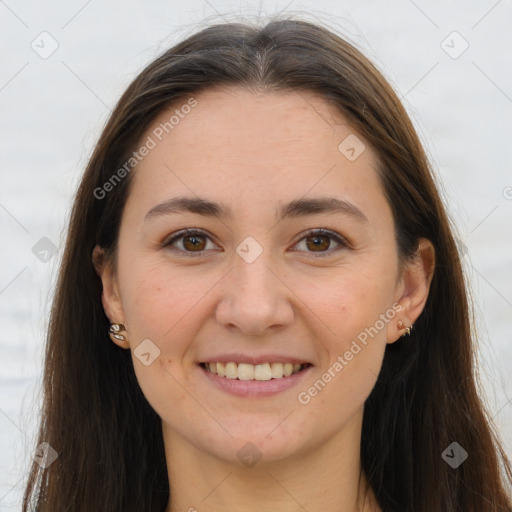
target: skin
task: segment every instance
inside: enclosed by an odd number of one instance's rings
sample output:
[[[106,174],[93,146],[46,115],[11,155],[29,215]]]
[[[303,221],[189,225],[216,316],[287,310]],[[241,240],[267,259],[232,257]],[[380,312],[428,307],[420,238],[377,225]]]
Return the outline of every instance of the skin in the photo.
[[[367,149],[355,160],[350,162],[337,147],[354,130],[337,110],[312,92],[258,93],[235,87],[216,88],[197,94],[198,105],[137,166],[121,222],[116,269],[107,261],[97,267],[103,283],[103,304],[110,321],[125,324],[127,342],[115,341],[119,346],[131,350],[137,379],[149,403],[161,417],[172,498],[166,512],[194,510],[222,511],[363,511],[379,510],[371,491],[365,497],[359,457],[363,406],[377,379],[386,344],[395,342],[404,332],[399,323],[413,325],[425,305],[433,272],[434,251],[429,241],[421,239],[417,256],[405,265],[399,263],[392,215],[378,178],[376,154],[360,135]],[[248,354],[279,353],[304,359],[314,365],[297,385],[272,397],[237,397],[216,388],[197,365],[225,352]],[[275,212],[290,200],[329,196],[349,201],[365,215],[365,221],[343,212],[328,212],[278,220]],[[349,348],[358,335],[390,310],[396,313],[372,339],[305,405],[298,401],[298,393],[307,391]],[[160,215],[144,220],[149,209],[171,198],[186,195],[221,202],[231,209],[232,217],[215,218],[187,212]],[[169,247],[162,247],[168,236],[184,228],[203,228],[211,237],[199,239],[199,252],[182,238]],[[142,340],[150,338],[161,354],[147,367],[133,353]],[[235,250],[248,235],[254,238],[264,251],[249,264]],[[253,467],[245,467],[236,456],[239,450],[250,441],[263,456]],[[320,237],[320,250],[305,231],[323,227],[348,239],[347,247],[328,237]],[[154,122],[145,136],[171,115],[177,104]],[[95,258],[101,260],[101,248],[95,248]]]

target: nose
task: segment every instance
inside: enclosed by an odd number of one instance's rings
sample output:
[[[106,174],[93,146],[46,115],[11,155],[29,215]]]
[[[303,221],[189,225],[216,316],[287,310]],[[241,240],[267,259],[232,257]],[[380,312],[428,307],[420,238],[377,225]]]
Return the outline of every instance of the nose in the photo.
[[[222,295],[216,309],[216,320],[225,327],[231,329],[238,329],[242,332],[249,335],[261,335],[268,331],[283,327],[292,323],[294,314],[291,298],[293,294],[285,283],[281,276],[271,267],[271,263],[265,256],[265,250],[254,262],[248,263],[236,255],[233,267],[224,281],[220,291]]]

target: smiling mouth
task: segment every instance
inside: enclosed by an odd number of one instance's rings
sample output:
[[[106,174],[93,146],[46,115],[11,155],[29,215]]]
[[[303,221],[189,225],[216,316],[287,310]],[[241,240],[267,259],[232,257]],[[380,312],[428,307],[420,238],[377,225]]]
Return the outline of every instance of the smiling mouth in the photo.
[[[222,377],[233,380],[258,381],[268,381],[274,379],[283,379],[302,371],[311,365],[309,363],[303,364],[281,363],[266,363],[253,365],[248,363],[238,363],[233,362],[223,363],[218,362],[208,363],[200,363],[201,367],[210,373]]]

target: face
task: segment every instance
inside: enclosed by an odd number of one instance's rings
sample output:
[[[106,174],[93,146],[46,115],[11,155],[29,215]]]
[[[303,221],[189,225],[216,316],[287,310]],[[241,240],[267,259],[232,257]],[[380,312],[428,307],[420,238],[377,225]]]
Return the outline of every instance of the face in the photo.
[[[145,396],[163,422],[164,436],[188,444],[207,456],[238,462],[237,453],[248,441],[269,461],[298,456],[333,441],[360,423],[364,402],[376,382],[386,345],[401,335],[395,324],[401,319],[410,326],[412,313],[406,308],[406,281],[400,269],[392,215],[378,178],[376,153],[337,110],[310,92],[257,93],[237,88],[217,88],[198,94],[194,108],[180,110],[180,104],[161,114],[146,133],[157,143],[134,169],[130,192],[122,217],[115,274],[107,269],[103,274],[105,309],[111,321],[125,324],[137,379]],[[161,127],[178,108],[181,118],[163,138]]]

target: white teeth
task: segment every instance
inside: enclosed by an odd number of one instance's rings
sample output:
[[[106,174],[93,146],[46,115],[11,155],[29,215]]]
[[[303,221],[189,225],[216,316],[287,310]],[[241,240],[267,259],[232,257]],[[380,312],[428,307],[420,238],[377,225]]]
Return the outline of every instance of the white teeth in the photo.
[[[264,363],[266,364],[259,364],[255,366],[254,374],[254,378],[257,380],[262,381],[267,381],[271,379],[272,378],[270,364],[268,363]]]
[[[238,371],[237,364],[233,362],[229,362],[226,364],[225,371],[226,377],[232,379],[236,379],[238,376]]]
[[[249,380],[267,381],[273,379],[288,377],[300,371],[302,367],[302,364],[282,363],[266,363],[254,365],[247,363],[241,363],[237,364],[232,361],[227,363],[205,363],[204,367],[212,373],[216,374],[220,377],[225,377],[230,379]]]
[[[255,377],[255,367],[251,364],[244,364],[242,363],[238,365],[238,379],[241,380],[253,380]]]
[[[285,377],[292,375],[293,371],[293,364],[289,363],[285,363],[283,366],[283,372]]]
[[[283,376],[283,364],[281,363],[272,363],[270,367],[271,367],[271,373],[273,378],[282,378]]]

